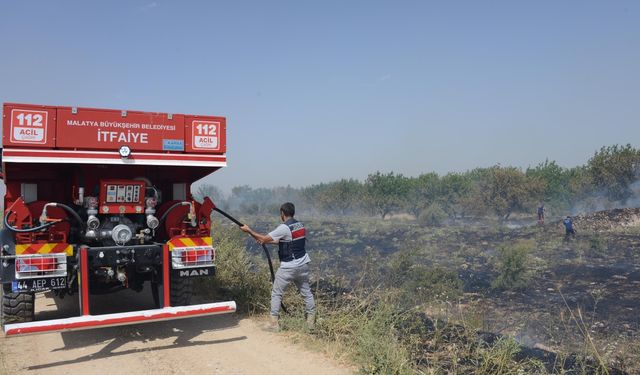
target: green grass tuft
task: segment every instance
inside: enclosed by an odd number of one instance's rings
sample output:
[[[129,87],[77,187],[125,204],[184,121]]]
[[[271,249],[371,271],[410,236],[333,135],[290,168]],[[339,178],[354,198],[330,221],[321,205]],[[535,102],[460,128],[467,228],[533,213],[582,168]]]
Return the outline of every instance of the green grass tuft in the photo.
[[[492,282],[492,287],[496,289],[519,289],[525,286],[529,276],[527,268],[531,261],[530,254],[535,244],[531,241],[522,241],[510,246],[506,245],[499,248],[498,253],[498,266],[499,274],[496,279]]]

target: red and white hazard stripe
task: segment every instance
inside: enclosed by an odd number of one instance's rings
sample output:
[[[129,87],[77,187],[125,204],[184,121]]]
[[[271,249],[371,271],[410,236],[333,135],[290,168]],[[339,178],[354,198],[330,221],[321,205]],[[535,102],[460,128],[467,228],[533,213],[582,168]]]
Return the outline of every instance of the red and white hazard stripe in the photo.
[[[110,164],[133,165],[151,165],[184,166],[226,167],[226,155],[188,154],[139,152],[133,151],[130,157],[126,158],[122,158],[117,151],[80,151],[60,150],[8,149],[6,148],[2,150],[2,158],[3,162],[27,163],[58,163],[62,162],[78,164]]]
[[[305,236],[306,232],[304,227],[302,227],[291,232],[292,236],[292,240],[297,240],[305,238]]]
[[[202,316],[232,313],[236,311],[236,305],[234,301],[229,301],[188,306],[172,307],[167,307],[159,309],[147,310],[100,315],[84,315],[79,317],[22,323],[8,324],[4,326],[4,332],[7,337],[22,335],[90,329],[96,328],[152,322]]]

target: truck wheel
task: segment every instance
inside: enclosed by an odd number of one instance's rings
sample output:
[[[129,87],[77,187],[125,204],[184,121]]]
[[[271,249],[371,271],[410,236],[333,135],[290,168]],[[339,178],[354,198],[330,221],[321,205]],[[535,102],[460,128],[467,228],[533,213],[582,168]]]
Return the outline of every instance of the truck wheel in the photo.
[[[184,278],[172,277],[170,287],[170,302],[171,306],[182,306],[189,305],[190,303],[193,291],[193,280],[188,278]]]
[[[2,298],[2,312],[3,324],[10,323],[14,323],[29,322],[34,320],[35,312],[34,308],[35,304],[35,293],[3,293]]]

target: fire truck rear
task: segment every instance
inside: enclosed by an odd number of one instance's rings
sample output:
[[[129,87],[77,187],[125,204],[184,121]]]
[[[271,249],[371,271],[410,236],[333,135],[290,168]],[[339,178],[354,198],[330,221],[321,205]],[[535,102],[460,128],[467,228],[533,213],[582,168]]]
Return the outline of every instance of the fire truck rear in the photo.
[[[213,277],[215,272],[215,251],[211,237],[211,213],[214,205],[207,197],[201,203],[194,200],[190,192],[191,184],[226,165],[226,119],[222,117],[5,103],[3,107],[3,131],[2,170],[6,187],[4,225],[0,232],[0,282],[2,286],[2,313],[5,335],[14,335],[78,329],[235,312],[234,301],[190,305],[193,279],[197,277]],[[91,295],[113,293],[123,289],[152,294],[156,309],[100,315],[91,310]],[[45,321],[35,321],[35,293],[52,291],[57,298],[75,294],[79,296],[81,316]]]

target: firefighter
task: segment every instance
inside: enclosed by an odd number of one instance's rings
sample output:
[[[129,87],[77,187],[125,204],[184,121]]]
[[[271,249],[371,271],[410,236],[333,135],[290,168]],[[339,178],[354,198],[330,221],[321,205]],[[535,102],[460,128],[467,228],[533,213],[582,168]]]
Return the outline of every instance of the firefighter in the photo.
[[[315,304],[309,281],[309,266],[310,258],[305,249],[305,229],[303,224],[295,219],[295,207],[293,203],[287,202],[280,207],[280,219],[284,222],[268,234],[259,234],[245,224],[240,229],[255,238],[259,244],[278,244],[278,251],[280,266],[276,273],[272,289],[271,300],[270,317],[267,329],[271,331],[279,331],[279,315],[283,294],[288,285],[292,282],[296,285],[305,302],[306,320],[309,328],[313,329],[315,321]]]
[[[563,223],[565,227],[565,240],[567,240],[571,237],[575,238],[576,234],[572,217],[568,215],[567,215],[565,219],[564,218]]]
[[[538,220],[538,224],[540,225],[544,225],[545,217],[545,209],[543,201],[542,203],[541,201],[537,209]]]

